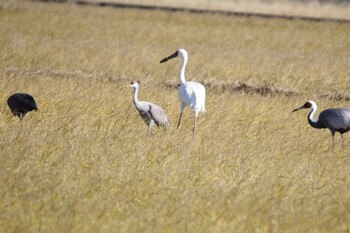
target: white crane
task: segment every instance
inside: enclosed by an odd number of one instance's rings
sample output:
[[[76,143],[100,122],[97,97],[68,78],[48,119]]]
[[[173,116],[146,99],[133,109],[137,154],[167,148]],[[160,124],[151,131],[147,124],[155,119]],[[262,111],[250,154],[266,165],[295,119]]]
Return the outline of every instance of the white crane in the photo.
[[[179,131],[181,123],[182,114],[186,106],[188,106],[195,112],[194,119],[193,135],[195,135],[198,113],[206,111],[205,106],[205,88],[202,84],[195,82],[191,81],[186,83],[185,76],[185,68],[187,63],[188,57],[186,50],[180,49],[173,54],[161,60],[160,63],[162,63],[176,57],[180,57],[182,59],[182,63],[179,71],[179,75],[180,85],[178,89],[178,93],[181,104],[180,110],[180,114],[177,127],[177,131]]]
[[[166,129],[169,129],[170,125],[169,121],[165,112],[161,107],[155,104],[148,102],[143,101],[139,101],[138,98],[139,83],[136,81],[131,81],[130,86],[134,88],[133,102],[135,107],[138,111],[141,117],[145,122],[148,127],[148,131],[151,132],[151,127],[155,124],[159,127],[160,125],[164,125]]]
[[[298,108],[294,109],[293,112],[297,111],[302,109],[311,108],[311,109],[308,115],[308,122],[312,127],[321,129],[322,128],[327,128],[331,131],[332,135],[333,143],[334,141],[334,136],[335,132],[339,132],[343,140],[343,134],[347,132],[350,128],[350,109],[346,108],[335,108],[323,110],[319,115],[318,119],[316,120],[313,119],[314,114],[317,110],[317,106],[315,102],[310,100],[303,105]]]

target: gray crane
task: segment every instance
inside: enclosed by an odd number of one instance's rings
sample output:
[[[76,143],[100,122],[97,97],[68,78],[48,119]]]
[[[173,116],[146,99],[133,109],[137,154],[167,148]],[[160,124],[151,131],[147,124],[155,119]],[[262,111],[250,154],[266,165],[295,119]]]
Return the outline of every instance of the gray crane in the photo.
[[[139,101],[138,98],[139,83],[136,81],[131,81],[130,86],[134,88],[133,102],[141,117],[145,122],[148,127],[148,131],[151,132],[151,127],[155,124],[159,127],[160,125],[164,125],[166,129],[169,129],[170,125],[169,121],[165,112],[161,107],[155,104],[148,102],[143,101]]]
[[[14,116],[18,116],[21,121],[25,115],[30,111],[36,110],[34,111],[37,111],[38,110],[37,105],[34,99],[31,95],[24,93],[15,93],[11,95],[7,100],[8,105]]]
[[[319,115],[318,119],[317,120],[313,120],[314,113],[315,113],[317,109],[317,104],[313,101],[309,100],[303,105],[298,108],[294,109],[293,112],[297,111],[302,109],[311,108],[311,109],[308,115],[308,122],[312,127],[320,129],[323,128],[327,128],[331,131],[332,135],[333,142],[334,142],[334,138],[335,132],[339,132],[341,135],[342,140],[343,138],[343,134],[350,130],[350,109],[346,108],[335,108],[323,110]]]

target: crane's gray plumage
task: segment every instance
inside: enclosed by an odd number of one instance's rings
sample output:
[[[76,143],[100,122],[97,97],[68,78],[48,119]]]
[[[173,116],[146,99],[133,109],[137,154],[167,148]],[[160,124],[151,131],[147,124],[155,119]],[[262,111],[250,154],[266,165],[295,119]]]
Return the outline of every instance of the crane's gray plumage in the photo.
[[[14,116],[17,116],[22,120],[25,115],[30,111],[36,110],[34,111],[37,111],[38,110],[37,105],[34,99],[31,95],[24,93],[14,93],[9,97],[7,101],[8,105],[12,112]]]
[[[148,131],[151,131],[152,126],[155,124],[159,127],[160,125],[164,125],[166,129],[169,129],[170,125],[169,121],[164,110],[159,106],[155,104],[149,102],[143,101],[139,101],[138,99],[138,95],[139,83],[135,81],[130,82],[130,86],[134,88],[134,92],[133,101],[135,107],[138,111],[140,116],[144,120],[148,127]]]
[[[315,128],[327,128],[331,131],[333,140],[334,140],[334,136],[335,132],[339,132],[340,133],[342,138],[343,138],[343,134],[350,130],[350,109],[346,108],[337,108],[327,109],[321,112],[317,120],[313,120],[313,116],[317,109],[317,104],[313,101],[307,101],[306,103],[298,108],[294,109],[293,112],[297,111],[302,109],[311,108],[311,109],[308,115],[308,121],[311,126]]]

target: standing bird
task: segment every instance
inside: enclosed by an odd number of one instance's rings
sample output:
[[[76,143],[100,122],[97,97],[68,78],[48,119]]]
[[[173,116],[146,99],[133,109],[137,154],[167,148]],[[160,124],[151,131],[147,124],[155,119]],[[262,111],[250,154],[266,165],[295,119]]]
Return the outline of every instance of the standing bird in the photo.
[[[178,133],[180,128],[181,122],[182,114],[186,106],[189,106],[195,113],[194,118],[193,137],[195,134],[197,122],[197,119],[199,111],[204,112],[206,111],[205,106],[205,88],[202,84],[195,82],[191,81],[186,83],[185,76],[185,68],[187,63],[188,57],[186,50],[180,49],[173,54],[161,60],[160,63],[162,63],[176,57],[180,57],[182,59],[182,63],[179,71],[179,75],[180,85],[178,89],[178,93],[181,104],[180,110],[180,114],[177,127]]]
[[[166,129],[169,129],[170,125],[169,121],[164,110],[159,106],[155,104],[148,102],[143,101],[139,101],[138,98],[139,83],[136,81],[131,81],[130,86],[134,88],[133,102],[141,117],[144,120],[148,127],[148,131],[150,132],[153,125],[156,124],[159,128],[160,124],[164,125]]]
[[[293,112],[297,111],[302,109],[311,108],[311,109],[308,115],[308,121],[309,123],[312,127],[321,129],[322,128],[327,128],[331,131],[332,135],[333,143],[334,141],[334,136],[335,132],[339,132],[343,140],[343,134],[347,132],[350,128],[350,109],[344,108],[339,108],[327,109],[321,112],[317,120],[313,120],[314,113],[315,113],[317,109],[317,104],[313,101],[309,100],[303,105],[298,108],[294,109]]]
[[[18,116],[21,121],[26,114],[26,113],[33,110],[37,111],[38,109],[36,103],[34,99],[31,95],[24,93],[15,93],[10,96],[7,101],[8,105],[12,112],[14,116]]]

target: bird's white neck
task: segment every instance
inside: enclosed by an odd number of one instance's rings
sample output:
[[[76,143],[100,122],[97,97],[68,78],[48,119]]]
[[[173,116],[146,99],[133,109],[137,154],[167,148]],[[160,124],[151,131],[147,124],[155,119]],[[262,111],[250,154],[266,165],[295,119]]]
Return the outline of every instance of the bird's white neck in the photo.
[[[138,86],[134,87],[134,90],[133,101],[136,106],[138,102],[139,102],[138,97],[138,87],[136,87]]]
[[[182,63],[179,71],[179,77],[180,83],[186,83],[185,76],[185,70],[188,58],[186,54],[182,54],[181,59],[182,59]]]
[[[317,109],[317,106],[315,105],[314,104],[311,108],[311,109],[308,115],[308,121],[311,126],[315,128],[319,128],[318,125],[318,119],[314,120],[313,118],[315,113]]]

